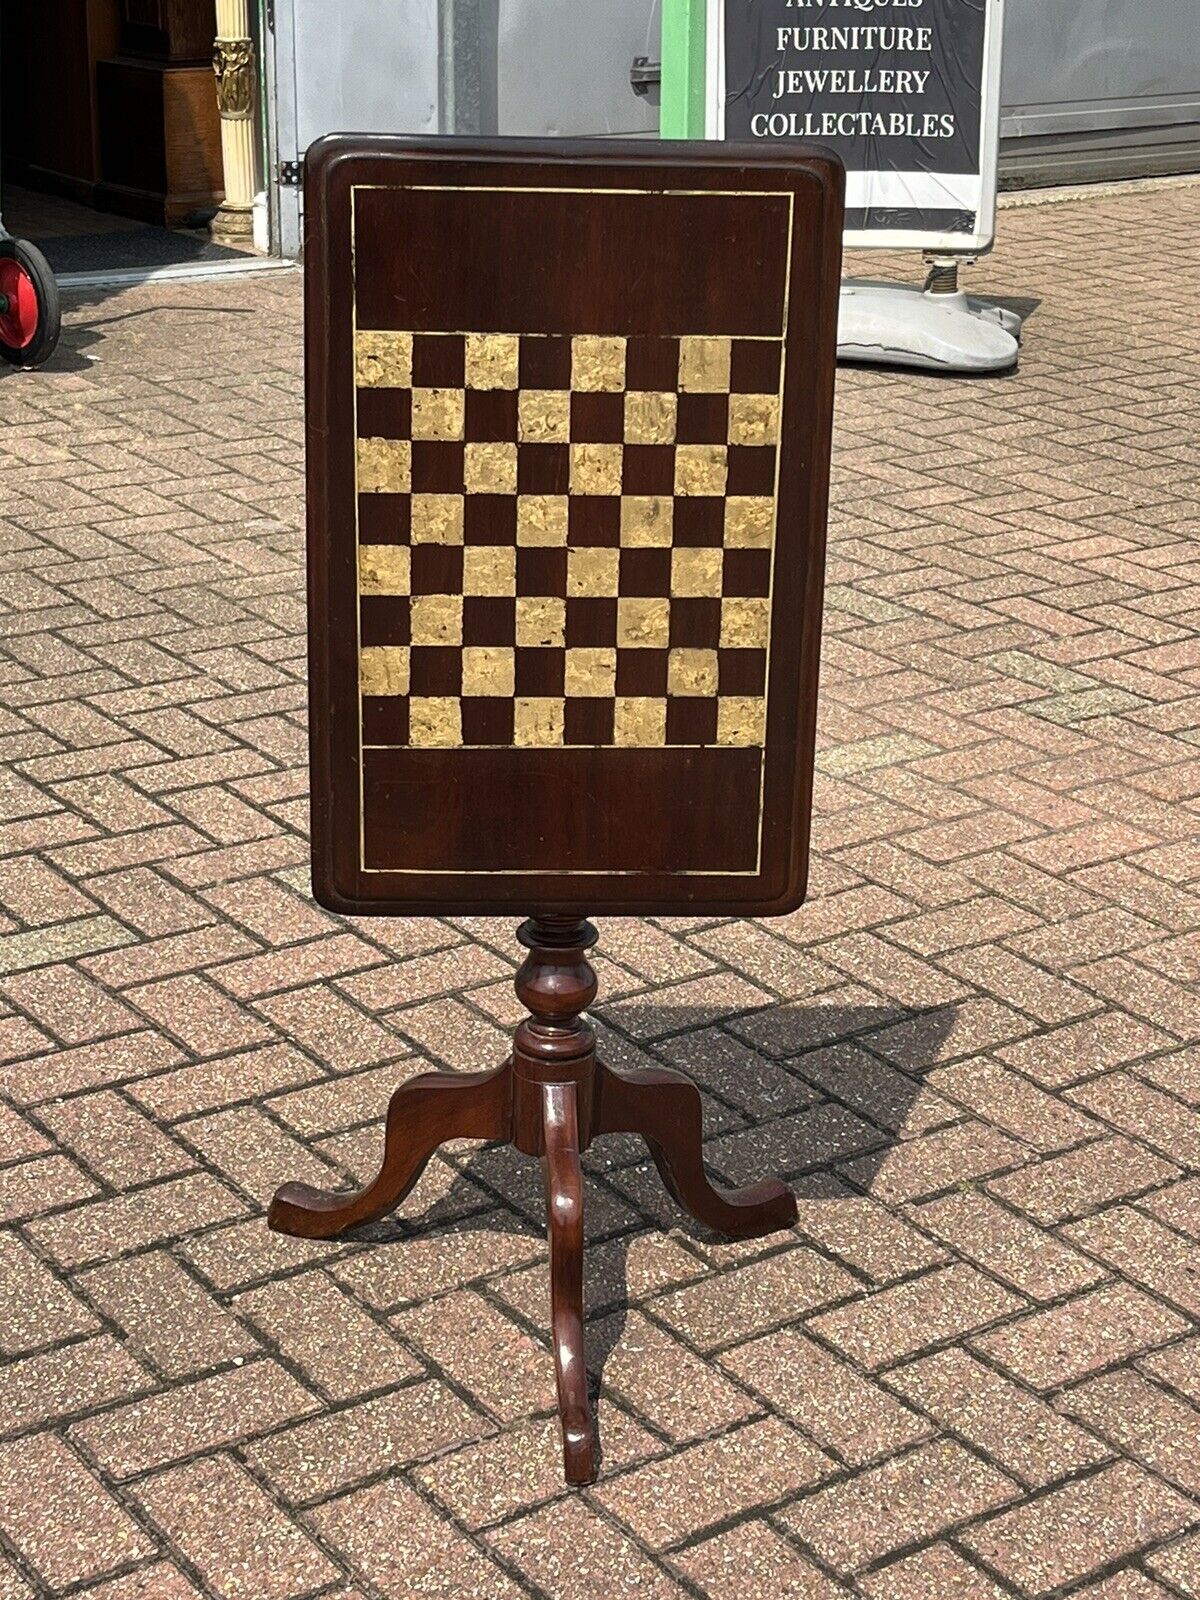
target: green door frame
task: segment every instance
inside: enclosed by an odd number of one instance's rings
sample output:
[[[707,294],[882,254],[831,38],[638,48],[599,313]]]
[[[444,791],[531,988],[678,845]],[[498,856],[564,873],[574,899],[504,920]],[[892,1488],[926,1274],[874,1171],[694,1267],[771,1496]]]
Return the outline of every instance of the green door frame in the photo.
[[[664,138],[704,139],[706,130],[706,22],[707,0],[662,0],[661,46],[660,136]]]

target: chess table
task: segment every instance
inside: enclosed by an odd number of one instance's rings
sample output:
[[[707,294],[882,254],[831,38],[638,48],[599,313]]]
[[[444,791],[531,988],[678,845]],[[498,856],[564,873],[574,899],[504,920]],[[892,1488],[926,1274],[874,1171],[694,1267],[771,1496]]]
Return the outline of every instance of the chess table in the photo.
[[[794,1222],[795,1199],[775,1181],[733,1192],[714,1187],[702,1167],[700,1094],[685,1076],[662,1068],[619,1074],[595,1056],[591,913],[773,915],[797,906],[806,878],[841,239],[842,169],[827,155],[690,144],[334,137],[308,154],[306,250],[313,887],[322,904],[353,915],[525,913],[517,994],[527,1011],[508,1061],[490,1072],[425,1074],[399,1087],[389,1107],[383,1164],[374,1182],[351,1194],[289,1183],[274,1197],[269,1225],[284,1232],[327,1238],[396,1206],[446,1139],[507,1140],[544,1162],[551,1264],[551,1317],[568,1481],[591,1482],[598,1463],[583,1347],[583,1150],[603,1132],[642,1133],[671,1194],[703,1223],[728,1236],[753,1236]]]

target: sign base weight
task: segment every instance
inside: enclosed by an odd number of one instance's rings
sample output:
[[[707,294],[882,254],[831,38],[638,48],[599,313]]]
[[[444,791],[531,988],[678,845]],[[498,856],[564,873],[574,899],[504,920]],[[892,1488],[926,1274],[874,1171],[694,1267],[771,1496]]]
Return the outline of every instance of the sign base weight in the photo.
[[[838,359],[843,362],[860,362],[954,372],[997,372],[1011,369],[1017,363],[1021,320],[1016,313],[963,292],[939,293],[918,287],[872,280],[845,280],[841,288],[838,330]]]

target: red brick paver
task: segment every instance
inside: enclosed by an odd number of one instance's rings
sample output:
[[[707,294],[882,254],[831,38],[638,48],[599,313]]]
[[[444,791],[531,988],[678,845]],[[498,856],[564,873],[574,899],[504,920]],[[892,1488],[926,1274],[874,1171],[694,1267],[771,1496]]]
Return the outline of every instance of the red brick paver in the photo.
[[[794,1234],[724,1245],[683,1221],[633,1140],[611,1140],[588,1156],[590,1345],[606,1459],[594,1491],[565,1496],[556,1455],[539,1172],[509,1152],[446,1151],[394,1219],[346,1242],[289,1241],[266,1232],[263,1203],[286,1176],[345,1183],[371,1172],[390,1090],[428,1065],[475,1068],[497,1059],[514,1016],[512,924],[496,919],[343,920],[313,906],[307,885],[299,280],[285,276],[148,287],[69,306],[62,354],[40,375],[0,375],[0,1598],[370,1600],[399,1597],[698,1600],[1173,1600],[1200,1595],[1200,646],[1197,467],[1200,186],[1177,185],[1004,212],[998,251],[968,277],[971,289],[1039,300],[1016,375],[981,382],[851,370],[839,376],[811,901],[770,925],[683,918],[602,922],[600,1023],[612,1059],[692,1069],[706,1094],[709,1162],[729,1182],[785,1173],[800,1197]]]

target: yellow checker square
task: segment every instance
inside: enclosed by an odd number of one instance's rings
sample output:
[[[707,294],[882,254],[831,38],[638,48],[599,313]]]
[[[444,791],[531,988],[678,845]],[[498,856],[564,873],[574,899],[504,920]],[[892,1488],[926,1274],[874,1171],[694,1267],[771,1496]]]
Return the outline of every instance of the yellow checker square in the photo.
[[[564,599],[552,597],[518,597],[516,603],[515,636],[517,645],[524,648],[562,648],[565,643],[566,604]]]
[[[410,697],[409,702],[409,744],[416,747],[455,747],[462,745],[461,702],[455,697]]]
[[[673,443],[675,439],[677,415],[677,396],[673,393],[650,391],[630,391],[625,394],[624,425],[624,438],[626,443],[651,444]]]
[[[618,599],[617,644],[623,648],[665,648],[669,645],[670,623],[670,601],[665,598],[648,598],[635,597]]]
[[[512,648],[500,646],[474,646],[464,648],[462,655],[462,692],[464,696],[495,696],[511,698],[515,688],[515,654]]]
[[[419,544],[461,545],[464,541],[464,513],[463,496],[459,494],[433,494],[422,493],[411,496],[411,543]]]
[[[765,736],[765,698],[753,696],[729,696],[718,699],[717,730],[717,744],[727,746],[762,746]]]
[[[673,498],[666,496],[623,496],[621,502],[620,541],[622,546],[634,548],[641,547],[670,547],[673,535],[674,505]]]
[[[361,330],[356,335],[355,360],[355,380],[358,387],[384,387],[407,388],[412,384],[412,334],[408,332]]]
[[[607,647],[578,647],[565,650],[564,693],[570,697],[611,698],[615,692],[616,672],[616,649]]]
[[[511,546],[467,546],[463,553],[463,594],[473,596],[514,596],[516,592],[516,549]]]
[[[411,553],[408,546],[386,545],[360,545],[359,552],[359,590],[361,595],[386,595],[399,596],[408,595],[410,588],[410,565]]]
[[[409,493],[411,486],[411,443],[406,440],[395,440],[365,436],[357,441],[357,488],[360,493]]]
[[[461,595],[434,595],[414,596],[410,601],[409,606],[411,644],[415,646],[431,646],[462,645],[463,604]]]
[[[665,745],[667,702],[665,698],[653,697],[617,697],[614,702],[614,745],[628,747],[657,747]]]
[[[464,483],[467,492],[475,494],[515,494],[517,487],[517,446],[513,443],[490,441],[467,443],[464,448]]]
[[[360,685],[362,696],[393,697],[408,694],[410,678],[410,655],[408,646],[368,646],[360,651]]]
[[[563,745],[564,736],[564,703],[562,698],[540,698],[518,697],[514,702],[514,744],[522,747],[543,748]]]
[[[668,694],[675,696],[711,696],[716,694],[718,685],[717,651],[710,649],[688,648],[672,648],[668,657]]]
[[[723,584],[723,550],[702,546],[701,548],[677,548],[672,551],[671,592],[673,598],[720,598]]]
[[[768,646],[770,626],[770,601],[764,598],[733,597],[727,596],[722,599],[720,633],[720,645],[725,648],[746,649],[751,648],[764,649]]]
[[[625,389],[625,371],[626,341],[624,337],[589,335],[575,335],[572,339],[572,388],[577,391],[592,392],[600,391],[619,392]]]
[[[680,339],[679,356],[679,389],[687,393],[727,393],[730,387],[731,359],[731,339],[727,337],[686,336]]]
[[[570,393],[564,390],[521,390],[518,399],[518,438],[521,443],[568,443],[570,436]]]
[[[619,550],[601,547],[578,547],[567,550],[567,598],[614,598],[618,595],[619,573]]]
[[[520,546],[563,547],[568,543],[568,497],[564,495],[542,494],[527,494],[518,496],[516,542]]]
[[[677,445],[675,455],[675,494],[683,496],[719,496],[724,494],[727,480],[727,446],[712,444]]]
[[[576,495],[620,495],[623,471],[623,446],[619,444],[581,443],[570,445],[570,492]]]
[[[730,496],[725,503],[724,530],[724,543],[727,548],[770,548],[773,542],[775,517],[775,501],[770,496]]]
[[[485,390],[514,390],[518,388],[519,352],[519,337],[514,334],[491,334],[469,333],[466,338],[465,360],[466,380],[468,387]]]
[[[411,431],[413,439],[427,441],[458,441],[464,438],[465,399],[464,390],[451,388],[415,388],[412,392],[412,414]]]
[[[729,396],[728,439],[730,444],[748,446],[761,446],[776,445],[779,432],[779,404],[777,395],[763,394],[733,394]]]

